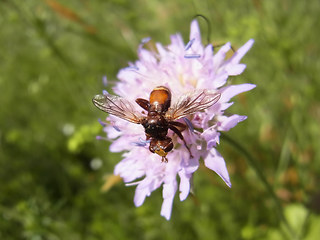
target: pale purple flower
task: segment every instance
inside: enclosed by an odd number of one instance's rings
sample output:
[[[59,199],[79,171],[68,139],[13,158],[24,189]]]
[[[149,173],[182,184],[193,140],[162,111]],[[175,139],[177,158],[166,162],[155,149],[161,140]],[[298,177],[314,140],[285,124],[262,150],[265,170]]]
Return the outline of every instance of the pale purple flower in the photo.
[[[190,191],[190,183],[193,173],[198,169],[200,157],[202,158],[206,167],[216,172],[230,188],[231,184],[224,159],[215,147],[219,143],[220,131],[227,131],[242,121],[246,119],[246,116],[234,115],[224,115],[224,111],[234,103],[229,101],[235,95],[253,89],[256,85],[250,84],[226,85],[228,77],[241,74],[247,65],[239,63],[241,59],[251,47],[254,41],[250,40],[246,43],[226,61],[226,54],[231,48],[231,44],[227,43],[214,54],[212,45],[202,46],[198,23],[195,19],[191,24],[190,40],[187,44],[183,42],[181,35],[177,34],[171,36],[171,43],[167,46],[156,43],[156,51],[146,50],[143,46],[147,39],[139,46],[138,53],[139,60],[120,71],[117,76],[119,80],[113,89],[115,94],[124,97],[133,103],[137,97],[148,99],[151,91],[157,86],[163,85],[171,89],[173,101],[180,96],[196,89],[207,89],[221,92],[221,99],[211,107],[203,112],[196,113],[186,120],[190,128],[182,133],[194,157],[192,159],[188,151],[179,138],[169,131],[169,136],[173,138],[175,146],[180,143],[178,148],[174,148],[167,156],[168,163],[161,162],[160,156],[149,151],[143,126],[125,121],[111,115],[107,119],[111,124],[105,127],[107,137],[113,141],[110,147],[111,152],[123,152],[123,158],[115,167],[114,174],[121,176],[127,185],[137,185],[134,200],[135,206],[141,206],[146,198],[157,188],[163,187],[163,201],[161,215],[170,220],[173,201],[176,192],[179,188],[181,202],[186,199]],[[191,127],[204,129],[200,132],[195,130]],[[136,110],[142,110],[136,103]]]

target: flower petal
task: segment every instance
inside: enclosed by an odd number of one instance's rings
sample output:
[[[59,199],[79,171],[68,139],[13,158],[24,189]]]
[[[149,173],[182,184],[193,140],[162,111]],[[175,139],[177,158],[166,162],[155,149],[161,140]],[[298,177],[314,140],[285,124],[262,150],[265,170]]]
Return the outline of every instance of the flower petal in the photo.
[[[227,65],[226,68],[227,73],[231,76],[239,75],[245,70],[246,66],[245,64],[237,64],[235,65]]]
[[[190,40],[195,39],[197,41],[201,42],[201,37],[199,25],[197,20],[193,20],[191,23],[190,30]]]
[[[141,188],[140,190],[139,185],[136,189],[134,199],[134,203],[136,207],[138,207],[142,205],[146,197],[150,195],[150,191],[146,188]]]
[[[223,103],[228,102],[231,98],[240,93],[248,91],[256,87],[256,85],[247,83],[246,84],[232,85],[225,87],[221,89],[221,96],[219,102]]]
[[[200,156],[197,152],[197,150],[194,150],[193,147],[195,147],[196,146],[192,145],[191,152],[192,152],[194,157],[192,158],[190,158],[190,156],[188,152],[184,152],[185,156],[189,156],[188,157],[184,157],[180,165],[181,168],[184,169],[185,173],[187,174],[191,174],[195,172],[198,169],[199,165],[199,160]]]
[[[141,60],[146,62],[150,64],[156,64],[157,61],[154,55],[155,54],[153,54],[149,51],[142,48],[139,51],[139,56]]]
[[[211,149],[211,148],[215,147],[219,140],[220,133],[217,132],[216,127],[217,126],[212,126],[204,131],[201,135],[203,137],[207,144],[207,150]]]
[[[187,174],[183,168],[179,173],[180,178],[180,182],[179,187],[180,193],[179,195],[180,201],[184,201],[187,197],[190,191],[190,180],[192,176],[192,174]]]
[[[190,49],[193,53],[198,54],[201,56],[203,55],[204,50],[202,46],[201,39],[201,37],[199,25],[197,20],[193,20],[191,23],[190,34],[190,40],[193,41],[192,45]],[[188,51],[189,53],[189,50]]]
[[[219,131],[228,131],[232,128],[236,126],[239,122],[244,121],[247,117],[248,116],[243,116],[235,114],[229,117],[223,116],[219,116],[218,119],[219,123],[220,121],[220,126],[218,128]]]
[[[218,73],[220,74],[215,75],[213,79],[215,79],[212,81],[213,85],[213,89],[215,89],[219,88],[224,85],[227,81],[228,76],[228,72],[224,71],[222,72]]]
[[[136,189],[134,198],[134,202],[137,207],[142,205],[146,197],[150,195],[153,191],[161,186],[161,181],[156,181],[158,180],[152,177],[154,176],[150,176],[143,179],[138,185]],[[173,195],[174,197],[174,192]]]
[[[177,189],[177,183],[175,179],[174,181],[167,183],[166,182],[163,186],[163,196],[164,200],[161,209],[161,216],[165,217],[168,221],[170,219],[172,210],[172,206],[175,193]]]
[[[142,177],[146,174],[145,171],[146,164],[142,161],[139,160],[144,159],[149,156],[149,150],[141,148],[136,148],[132,150],[123,154],[124,158],[124,159],[115,166],[114,173],[115,175],[119,175],[123,178],[124,182],[131,182],[138,178]]]
[[[120,152],[128,149],[127,142],[126,140],[125,142],[123,138],[119,138],[119,139],[113,141],[110,146],[109,148],[110,152]]]
[[[226,56],[226,54],[231,48],[231,43],[227,42],[229,43],[227,43],[220,48],[218,52],[214,55],[212,59],[214,66],[214,70],[217,71],[218,71],[219,67],[222,65],[224,60]]]
[[[105,127],[104,130],[107,134],[107,137],[110,139],[114,139],[122,135],[121,130],[116,127],[107,126],[109,127]]]
[[[208,155],[204,160],[205,166],[210,169],[216,172],[224,181],[230,188],[231,186],[231,184],[229,176],[224,159],[223,158],[218,151],[214,148],[212,148]]]
[[[245,43],[242,47],[238,49],[234,55],[230,58],[230,62],[235,63],[233,64],[239,63],[242,58],[252,46],[254,44],[254,40],[252,39],[251,39]]]

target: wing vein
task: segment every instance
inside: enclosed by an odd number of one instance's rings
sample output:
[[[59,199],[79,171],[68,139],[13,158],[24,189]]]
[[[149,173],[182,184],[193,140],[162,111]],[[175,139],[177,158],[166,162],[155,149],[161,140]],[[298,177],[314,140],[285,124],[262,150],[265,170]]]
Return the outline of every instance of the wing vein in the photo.
[[[133,105],[127,100],[118,96],[116,96],[108,94],[109,95],[97,95],[93,98],[93,102],[96,107],[105,112],[115,116],[123,119],[137,124],[141,123],[142,115],[134,109]]]

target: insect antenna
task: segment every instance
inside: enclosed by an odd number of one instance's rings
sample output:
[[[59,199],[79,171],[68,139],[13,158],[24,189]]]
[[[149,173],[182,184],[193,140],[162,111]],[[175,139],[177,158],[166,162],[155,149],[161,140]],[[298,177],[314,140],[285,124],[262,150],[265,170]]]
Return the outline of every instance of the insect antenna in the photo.
[[[200,18],[204,19],[207,25],[207,44],[208,46],[211,42],[210,40],[211,32],[211,23],[209,19],[205,16],[201,14],[196,14],[193,18],[193,19]],[[212,44],[213,48],[218,48],[226,44],[224,43],[222,44],[217,44],[213,45]],[[231,44],[231,49],[235,54],[235,50],[233,46]],[[188,47],[188,44],[187,45]]]
[[[202,18],[204,21],[205,19],[205,21],[207,25],[207,45],[211,44],[210,43],[211,29],[211,24],[208,18],[201,14],[197,14],[192,18],[194,19],[198,18]]]

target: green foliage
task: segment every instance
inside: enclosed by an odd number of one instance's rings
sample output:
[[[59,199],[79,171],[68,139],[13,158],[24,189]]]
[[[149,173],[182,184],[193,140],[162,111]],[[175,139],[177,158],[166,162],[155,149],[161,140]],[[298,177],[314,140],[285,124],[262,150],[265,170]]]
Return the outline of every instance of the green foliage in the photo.
[[[144,0],[82,1],[35,0],[23,1],[2,1],[0,8],[0,178],[0,239],[206,239],[318,239],[320,226],[319,188],[320,162],[319,140],[320,136],[320,83],[318,79],[320,75],[319,21],[320,5],[318,0],[303,1],[293,0],[271,1],[254,0],[250,1],[148,1]],[[244,75],[229,80],[234,83],[250,82],[258,85],[255,90],[235,98],[236,104],[229,111],[249,116],[247,120],[228,133],[229,138],[241,142],[251,155],[254,162],[247,159],[232,142],[222,138],[219,150],[225,158],[233,185],[232,189],[228,189],[217,175],[203,168],[195,174],[195,196],[190,196],[184,203],[175,198],[172,217],[169,222],[160,216],[161,190],[157,190],[140,208],[135,208],[133,202],[134,188],[118,184],[106,193],[100,191],[105,174],[112,173],[114,165],[121,159],[121,155],[108,152],[109,143],[95,140],[95,135],[103,135],[102,128],[96,121],[106,115],[94,109],[90,99],[103,89],[101,78],[106,74],[111,82],[116,80],[117,71],[136,59],[136,49],[141,39],[148,36],[157,42],[168,43],[171,34],[181,32],[187,42],[190,20],[198,13],[205,15],[211,22],[211,40],[215,45],[231,41],[235,49],[253,37],[256,44],[242,61],[248,65]],[[199,19],[205,41],[207,34],[205,22]]]

